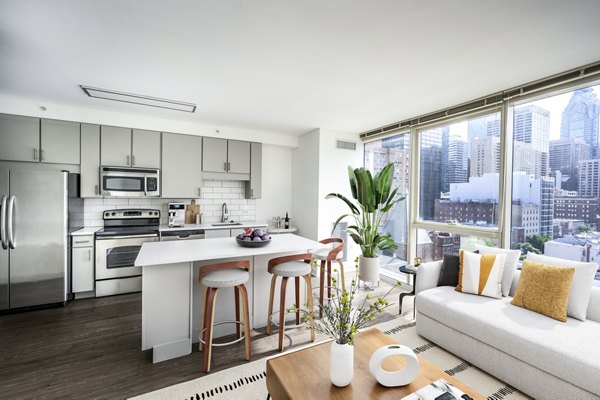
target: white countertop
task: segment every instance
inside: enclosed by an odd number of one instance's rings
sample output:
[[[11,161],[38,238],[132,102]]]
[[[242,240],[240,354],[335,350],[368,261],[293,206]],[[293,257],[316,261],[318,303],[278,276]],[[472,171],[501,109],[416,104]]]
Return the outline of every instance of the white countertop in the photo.
[[[71,233],[71,236],[75,236],[92,235],[99,230],[103,228],[101,227],[85,227]]]
[[[186,224],[181,227],[170,227],[167,225],[161,225],[159,228],[160,232],[167,231],[196,230],[197,229],[209,230],[230,229],[244,229],[258,227],[266,227],[269,225],[267,223],[253,222],[242,222],[241,225],[215,226],[212,225],[212,223],[196,224]]]
[[[235,238],[220,238],[174,241],[160,242],[147,242],[143,244],[135,262],[135,266],[148,266],[228,258],[239,257],[250,257],[258,255],[272,254],[290,252],[307,252],[312,249],[323,247],[321,243],[292,234],[281,234],[272,237],[271,243],[263,247],[255,248],[240,247],[236,242]]]

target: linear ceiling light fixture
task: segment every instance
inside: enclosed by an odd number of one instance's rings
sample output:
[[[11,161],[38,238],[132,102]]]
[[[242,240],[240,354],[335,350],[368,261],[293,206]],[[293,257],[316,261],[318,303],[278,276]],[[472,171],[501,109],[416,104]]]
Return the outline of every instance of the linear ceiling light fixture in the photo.
[[[83,91],[90,97],[129,103],[147,106],[194,113],[196,109],[196,104],[160,98],[111,90],[92,87],[88,86],[80,85]]]

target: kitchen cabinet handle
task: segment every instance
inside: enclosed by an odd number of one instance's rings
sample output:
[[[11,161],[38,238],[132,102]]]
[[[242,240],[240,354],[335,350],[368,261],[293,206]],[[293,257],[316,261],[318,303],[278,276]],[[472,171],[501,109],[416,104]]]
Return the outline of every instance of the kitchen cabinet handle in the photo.
[[[43,161],[44,157],[44,151],[42,148],[40,151],[40,161]]]
[[[76,241],[73,243],[87,243],[91,242],[87,240],[84,240],[80,241]]]
[[[95,185],[95,195],[99,195],[99,185]]]
[[[132,166],[135,166],[135,155],[132,155]]]
[[[227,171],[229,172],[231,168],[230,163],[231,162],[227,162]]]
[[[224,170],[227,171],[227,162],[224,162]]]
[[[250,189],[250,197],[253,198],[254,197],[253,190],[254,189]]]
[[[199,187],[198,190],[198,196],[201,196],[201,187]]]
[[[38,159],[38,152],[37,148],[34,148],[33,153],[33,159],[37,161]]]
[[[7,196],[3,196],[0,208],[0,241],[3,249],[6,250],[8,249],[8,244],[6,228],[6,206],[8,198]]]
[[[91,249],[89,249],[88,252],[88,261],[91,261]]]
[[[128,166],[132,165],[130,163],[130,156],[128,155],[126,156],[127,162],[126,160],[127,166]]]

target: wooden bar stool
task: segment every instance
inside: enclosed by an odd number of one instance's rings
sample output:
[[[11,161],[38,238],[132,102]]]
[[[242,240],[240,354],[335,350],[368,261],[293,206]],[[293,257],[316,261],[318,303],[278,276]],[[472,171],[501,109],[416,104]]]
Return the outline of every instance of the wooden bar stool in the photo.
[[[199,279],[202,285],[206,288],[204,308],[204,317],[199,346],[199,350],[204,352],[204,372],[210,372],[212,346],[224,346],[236,343],[245,340],[245,352],[246,360],[251,360],[251,350],[249,320],[248,293],[244,284],[249,280],[249,271],[250,263],[247,259],[242,261],[225,262],[207,265],[200,268],[199,275]],[[214,323],[214,310],[218,289],[227,287],[234,287],[235,299],[235,308],[236,320]],[[235,323],[237,339],[228,343],[212,344],[213,326],[226,323]],[[240,319],[240,297],[242,302],[243,322]],[[243,325],[244,330],[243,336],[239,325]]]
[[[283,351],[283,341],[285,325],[285,318],[286,310],[285,305],[286,289],[288,278],[295,278],[296,321],[296,325],[300,325],[300,312],[304,310],[300,306],[300,278],[303,277],[306,283],[309,320],[310,321],[311,341],[315,341],[312,294],[311,275],[311,263],[312,257],[310,253],[305,253],[274,258],[268,261],[268,272],[273,274],[271,281],[268,309],[268,313],[266,333],[270,336],[271,330],[271,320],[273,312],[273,306],[275,286],[277,277],[281,277],[280,301],[279,316],[279,341],[278,345],[279,351]]]
[[[337,261],[339,265],[341,277],[341,284],[342,290],[345,290],[344,266],[341,260],[342,256],[342,251],[344,247],[344,243],[343,238],[333,237],[327,239],[321,240],[320,243],[325,244],[339,243],[340,244],[332,248],[321,248],[311,251],[314,260],[321,260],[320,269],[320,275],[319,298],[320,304],[323,304],[324,298],[325,280],[325,276],[327,276],[327,299],[331,299],[331,294],[332,282],[331,278],[332,274],[331,267],[332,261]],[[319,311],[319,317],[322,318],[322,309],[320,306]],[[325,272],[325,267],[327,268],[326,273]]]

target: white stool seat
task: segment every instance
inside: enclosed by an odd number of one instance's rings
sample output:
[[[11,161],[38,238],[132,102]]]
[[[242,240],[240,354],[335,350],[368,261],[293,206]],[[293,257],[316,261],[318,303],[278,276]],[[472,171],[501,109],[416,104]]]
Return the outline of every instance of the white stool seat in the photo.
[[[323,247],[325,248],[320,248],[313,250],[310,252],[313,256],[313,259],[320,260],[327,260],[328,258],[329,252],[333,249],[328,247]],[[338,252],[335,258],[337,260],[341,259],[343,255],[341,251],[339,252]]]
[[[289,261],[291,262],[282,263],[272,268],[272,273],[275,275],[285,277],[298,277],[308,275],[311,271],[311,265],[302,261]]]
[[[233,287],[238,285],[243,284],[249,280],[249,272],[242,269],[223,269],[221,270],[213,271],[207,274],[203,277],[201,282],[203,286],[215,288]]]

